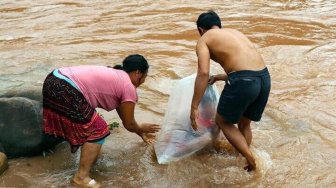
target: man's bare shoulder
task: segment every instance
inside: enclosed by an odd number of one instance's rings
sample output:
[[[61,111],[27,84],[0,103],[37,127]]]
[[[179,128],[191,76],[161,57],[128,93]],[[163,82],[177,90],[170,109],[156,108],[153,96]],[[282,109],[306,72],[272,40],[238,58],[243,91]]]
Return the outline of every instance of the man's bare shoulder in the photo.
[[[209,30],[201,37],[204,42],[209,45],[212,44],[218,44],[218,42],[222,43],[223,44],[230,44],[233,42],[237,42],[242,40],[244,41],[248,40],[246,36],[241,32],[235,29],[227,28],[223,28],[221,29],[213,29]]]
[[[207,31],[204,35],[205,36],[210,36],[216,34],[229,32],[234,29],[224,28],[219,28],[217,29],[211,29]]]
[[[215,39],[217,40],[220,36],[220,38],[224,38],[228,36],[228,34],[229,34],[233,32],[231,29],[224,28],[226,29],[223,28],[221,29],[211,29],[206,32],[200,39],[203,38],[202,40],[207,41],[207,42],[212,40]]]
[[[197,44],[197,46],[204,45],[205,45],[208,38],[207,36],[203,35],[198,39]]]

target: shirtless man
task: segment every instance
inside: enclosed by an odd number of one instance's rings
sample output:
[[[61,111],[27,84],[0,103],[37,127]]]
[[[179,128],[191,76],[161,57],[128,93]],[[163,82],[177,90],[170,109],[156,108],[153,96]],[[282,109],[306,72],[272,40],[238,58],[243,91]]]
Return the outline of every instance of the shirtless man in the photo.
[[[209,11],[199,15],[196,25],[201,36],[197,43],[196,50],[198,61],[198,69],[192,101],[190,118],[193,129],[197,131],[198,106],[208,84],[212,84],[217,81],[221,80],[226,82],[218,104],[216,118],[216,123],[223,132],[228,141],[246,158],[248,164],[244,169],[248,171],[256,170],[256,165],[255,160],[249,147],[252,140],[252,134],[250,125],[251,121],[260,121],[262,115],[268,99],[271,85],[269,72],[265,65],[262,57],[257,51],[249,39],[240,32],[236,30],[227,28],[222,28],[219,16],[214,11]],[[220,64],[226,74],[220,74],[209,77],[210,59]],[[238,123],[238,128],[234,125]]]

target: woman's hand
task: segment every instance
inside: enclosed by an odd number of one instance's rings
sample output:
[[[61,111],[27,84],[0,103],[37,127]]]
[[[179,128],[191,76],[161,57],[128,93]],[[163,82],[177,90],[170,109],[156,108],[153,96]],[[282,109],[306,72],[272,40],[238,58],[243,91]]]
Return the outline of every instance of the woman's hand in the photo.
[[[143,132],[137,134],[142,138],[145,143],[149,144],[153,144],[155,142],[156,138],[155,132],[158,132],[160,130],[160,126],[156,124],[143,123],[140,127],[141,127],[141,131]]]
[[[154,133],[159,131],[160,130],[160,126],[156,124],[144,123],[140,125],[141,129],[141,132],[144,133]]]
[[[153,133],[142,133],[138,135],[143,139],[144,142],[148,144],[152,144],[155,143],[156,139],[156,135]]]

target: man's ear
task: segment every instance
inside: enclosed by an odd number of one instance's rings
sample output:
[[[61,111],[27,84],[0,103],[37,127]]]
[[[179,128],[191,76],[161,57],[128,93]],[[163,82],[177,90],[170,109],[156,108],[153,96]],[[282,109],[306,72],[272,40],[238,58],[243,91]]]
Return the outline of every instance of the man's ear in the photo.
[[[202,35],[204,34],[204,29],[200,27],[198,27],[199,34]]]

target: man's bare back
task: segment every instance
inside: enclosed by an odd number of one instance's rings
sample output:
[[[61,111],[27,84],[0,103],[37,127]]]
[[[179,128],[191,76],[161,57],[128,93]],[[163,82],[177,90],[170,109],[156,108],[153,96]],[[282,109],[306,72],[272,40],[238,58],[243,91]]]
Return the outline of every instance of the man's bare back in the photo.
[[[198,62],[197,74],[194,87],[194,93],[191,106],[190,118],[193,129],[197,130],[198,106],[208,84],[212,84],[217,81],[225,81],[226,83],[218,103],[215,121],[228,140],[247,160],[247,164],[244,169],[248,171],[256,170],[256,163],[252,153],[249,147],[252,141],[251,121],[260,121],[262,115],[268,100],[271,86],[271,79],[262,57],[257,51],[250,40],[245,35],[238,31],[233,29],[222,29],[221,21],[218,15],[212,11],[201,13],[196,22],[197,28],[201,37],[198,41],[196,47]],[[226,74],[219,74],[210,76],[210,59],[219,63],[223,68]]]
[[[262,56],[258,53],[255,47],[247,37],[237,30],[224,28],[224,29],[217,28],[206,31],[203,36],[199,40],[198,45],[206,45],[210,53],[210,58],[220,64],[223,68],[227,74],[231,72],[243,70],[262,70],[265,66]]]

